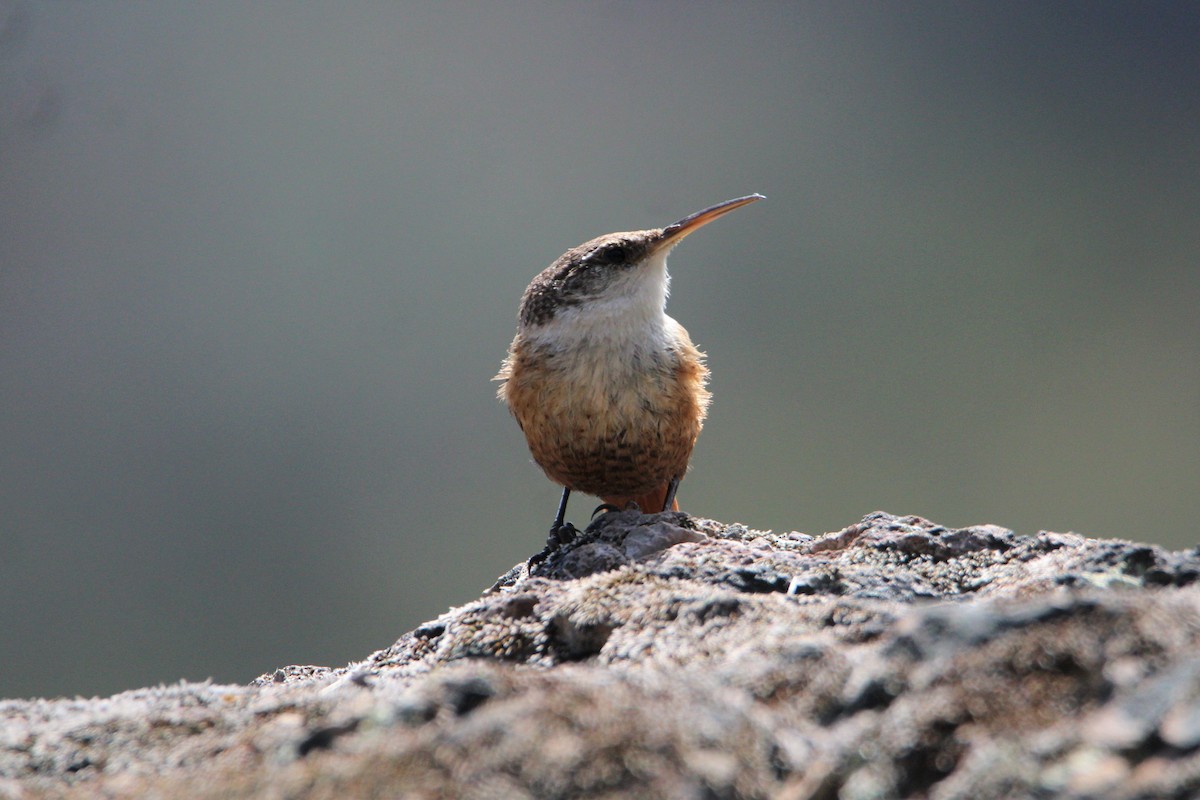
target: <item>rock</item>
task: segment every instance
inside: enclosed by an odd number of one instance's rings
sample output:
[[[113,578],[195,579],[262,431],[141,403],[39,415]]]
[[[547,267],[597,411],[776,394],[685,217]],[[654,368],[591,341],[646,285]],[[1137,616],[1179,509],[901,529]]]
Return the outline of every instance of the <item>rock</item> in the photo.
[[[605,515],[574,540],[512,569],[480,598],[423,624],[387,648],[345,668],[285,667],[265,674],[247,687],[188,683],[124,693],[104,700],[0,701],[0,797],[301,797],[386,796],[510,798],[598,797],[825,798],[1200,797],[1200,554],[1050,532],[1024,537],[988,524],[953,531],[923,519],[876,513],[840,532],[820,537],[762,532],[673,513],[646,515],[630,511]]]

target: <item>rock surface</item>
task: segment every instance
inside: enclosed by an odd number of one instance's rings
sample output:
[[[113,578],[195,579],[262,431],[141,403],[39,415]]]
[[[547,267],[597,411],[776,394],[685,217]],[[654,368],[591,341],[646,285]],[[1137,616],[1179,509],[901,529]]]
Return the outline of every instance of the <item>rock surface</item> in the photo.
[[[574,542],[505,574],[484,596],[418,627],[388,648],[346,668],[287,667],[242,686],[187,684],[133,691],[105,699],[0,702],[0,797],[352,797],[485,798],[652,797],[689,798],[1192,798],[1200,793],[1200,551],[1173,553],[1151,546],[1050,532],[1024,537],[988,524],[952,531],[920,518],[876,513],[838,533],[818,537],[760,532],[677,514],[643,515],[631,511],[604,515]]]

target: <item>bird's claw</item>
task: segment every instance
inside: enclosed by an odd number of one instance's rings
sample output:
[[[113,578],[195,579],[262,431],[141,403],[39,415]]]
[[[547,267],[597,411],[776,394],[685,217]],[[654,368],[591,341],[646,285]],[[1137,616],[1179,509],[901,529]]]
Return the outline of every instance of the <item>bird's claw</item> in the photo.
[[[596,516],[602,512],[619,512],[624,510],[613,504],[609,503],[602,503],[594,509],[591,515],[591,519],[594,520]]]
[[[543,562],[558,549],[574,540],[580,534],[571,522],[564,522],[553,527],[550,531],[545,545],[542,551],[534,555],[526,562],[529,569]]]

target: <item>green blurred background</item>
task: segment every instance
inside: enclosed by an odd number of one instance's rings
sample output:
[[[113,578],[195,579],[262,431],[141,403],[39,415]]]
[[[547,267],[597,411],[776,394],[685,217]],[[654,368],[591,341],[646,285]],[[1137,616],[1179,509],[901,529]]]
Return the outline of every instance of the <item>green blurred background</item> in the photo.
[[[769,197],[697,233],[674,253],[671,310],[709,355],[716,401],[680,498],[689,512],[778,530],[834,531],[877,509],[919,514],[951,526],[994,522],[1028,534],[1045,528],[1193,547],[1200,490],[1200,14],[1195,3],[663,3],[527,4],[208,2],[43,3],[1,0],[0,21],[0,696],[99,694],[183,678],[241,682],[286,663],[341,665],[387,645],[417,623],[474,598],[500,573],[540,548],[559,492],[535,468],[491,381],[514,330],[517,302],[528,279],[567,248],[603,232],[663,225],[717,201],[757,191]],[[595,501],[579,497],[569,516],[583,523]]]

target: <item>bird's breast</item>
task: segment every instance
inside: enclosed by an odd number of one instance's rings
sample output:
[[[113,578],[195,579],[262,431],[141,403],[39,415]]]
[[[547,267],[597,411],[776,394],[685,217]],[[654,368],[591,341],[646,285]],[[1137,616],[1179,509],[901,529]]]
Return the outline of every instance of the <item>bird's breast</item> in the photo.
[[[667,341],[637,344],[624,341],[601,340],[565,347],[517,336],[502,370],[500,393],[523,429],[535,460],[552,478],[566,485],[597,494],[634,493],[643,483],[651,488],[676,475],[682,475],[705,416],[709,395],[704,386],[708,375],[701,352],[691,343],[682,327],[674,323]]]

